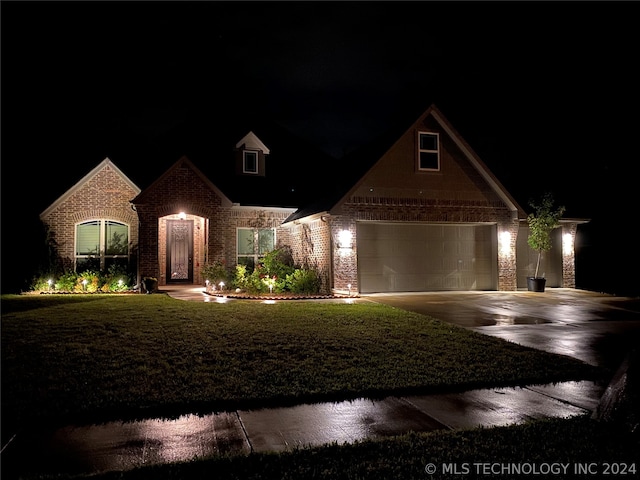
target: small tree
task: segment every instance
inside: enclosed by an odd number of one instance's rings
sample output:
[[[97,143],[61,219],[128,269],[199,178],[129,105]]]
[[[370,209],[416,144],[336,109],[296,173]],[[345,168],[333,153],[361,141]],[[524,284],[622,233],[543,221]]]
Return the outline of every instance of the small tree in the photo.
[[[538,278],[538,274],[542,252],[550,250],[552,246],[551,236],[551,232],[559,226],[559,221],[565,210],[565,206],[559,206],[554,209],[554,199],[551,193],[547,193],[542,196],[540,203],[530,201],[529,205],[535,210],[527,216],[530,231],[528,238],[528,245],[534,250],[538,252],[538,256],[535,273],[535,278]]]

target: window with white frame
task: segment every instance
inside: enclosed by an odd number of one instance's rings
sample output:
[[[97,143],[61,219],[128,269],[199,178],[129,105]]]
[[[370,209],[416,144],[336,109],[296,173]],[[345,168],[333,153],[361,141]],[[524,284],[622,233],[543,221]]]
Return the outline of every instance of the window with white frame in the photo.
[[[247,266],[247,270],[251,272],[265,254],[275,250],[275,230],[272,228],[265,229],[245,228],[237,228],[237,264]]]
[[[129,257],[129,226],[120,222],[102,219],[80,223],[76,225],[75,259],[76,263],[76,271],[93,270],[106,270],[112,265],[128,266]]]
[[[258,151],[243,151],[243,173],[253,173],[258,174]]]
[[[439,133],[433,133],[419,132],[418,147],[418,170],[425,171],[436,171],[440,169],[439,148]]]

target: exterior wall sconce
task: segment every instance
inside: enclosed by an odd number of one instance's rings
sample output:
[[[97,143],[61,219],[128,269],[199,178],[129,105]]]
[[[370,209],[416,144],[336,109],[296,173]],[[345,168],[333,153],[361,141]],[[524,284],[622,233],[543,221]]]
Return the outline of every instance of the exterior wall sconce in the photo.
[[[351,231],[347,230],[341,230],[338,234],[338,244],[339,248],[344,249],[351,249],[352,247],[352,235]]]
[[[500,253],[504,256],[508,256],[511,252],[511,233],[508,231],[502,231],[499,235],[499,241]]]
[[[568,256],[573,254],[573,247],[574,249],[573,239],[572,235],[569,233],[565,233],[563,236],[562,242],[563,248],[563,255]]]
[[[178,218],[181,220],[185,220],[186,218],[186,214],[185,212],[181,212],[178,214]]]

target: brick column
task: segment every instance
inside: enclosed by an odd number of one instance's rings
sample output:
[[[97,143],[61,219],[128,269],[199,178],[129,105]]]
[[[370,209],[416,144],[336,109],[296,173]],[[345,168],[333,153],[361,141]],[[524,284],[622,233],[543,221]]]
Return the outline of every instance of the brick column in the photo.
[[[146,276],[160,279],[158,249],[158,218],[155,212],[148,212],[138,207],[138,215],[140,220],[139,227],[139,249],[138,256],[139,260],[138,279],[139,281]]]
[[[333,291],[347,294],[355,294],[359,292],[357,272],[357,248],[356,225],[355,221],[349,218],[342,216],[331,217],[331,233],[333,272]],[[341,245],[340,241],[345,239],[341,237],[342,232],[349,232],[351,237],[348,245]]]
[[[503,291],[513,291],[517,290],[517,277],[516,250],[517,238],[519,227],[518,219],[508,222],[499,222],[497,226],[498,248],[498,290]]]

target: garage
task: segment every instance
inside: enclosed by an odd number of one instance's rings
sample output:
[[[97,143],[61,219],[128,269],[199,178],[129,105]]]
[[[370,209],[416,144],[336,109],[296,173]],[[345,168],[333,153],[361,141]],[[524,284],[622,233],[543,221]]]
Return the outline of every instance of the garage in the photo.
[[[496,226],[489,224],[411,224],[369,222],[357,222],[357,253],[359,285],[361,293],[427,291],[497,290],[497,249]]]

